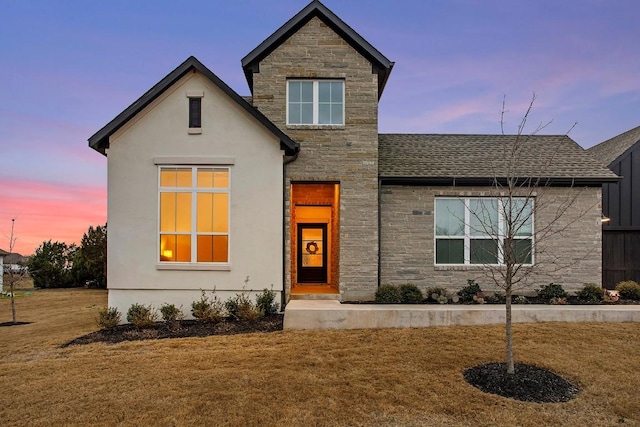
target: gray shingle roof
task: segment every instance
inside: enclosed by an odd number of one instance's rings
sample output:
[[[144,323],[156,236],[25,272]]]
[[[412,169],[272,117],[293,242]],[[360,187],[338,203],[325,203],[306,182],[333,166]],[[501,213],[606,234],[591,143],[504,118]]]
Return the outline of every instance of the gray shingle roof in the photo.
[[[639,126],[594,146],[588,149],[587,151],[606,165],[610,164],[635,144],[640,141],[640,126]]]
[[[425,179],[448,178],[504,178],[511,174],[507,173],[509,154],[517,135],[414,134],[379,134],[379,177],[384,178],[410,178]],[[522,136],[522,148],[514,165],[517,177],[551,178],[558,182],[576,179],[582,181],[603,182],[617,180],[617,176],[591,156],[573,140],[566,136],[548,135]]]

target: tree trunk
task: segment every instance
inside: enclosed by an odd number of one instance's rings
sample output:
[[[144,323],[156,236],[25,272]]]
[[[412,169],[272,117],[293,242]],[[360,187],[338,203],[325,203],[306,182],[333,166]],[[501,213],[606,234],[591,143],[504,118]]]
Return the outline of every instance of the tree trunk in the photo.
[[[512,336],[512,305],[511,301],[512,297],[512,293],[511,286],[507,286],[505,290],[506,296],[505,294],[506,302],[505,306],[506,308],[506,354],[507,374],[515,374],[513,351]]]
[[[14,287],[13,280],[11,284],[10,282],[11,303],[12,319],[13,324],[15,324],[17,323],[16,316],[15,304],[14,291]]]

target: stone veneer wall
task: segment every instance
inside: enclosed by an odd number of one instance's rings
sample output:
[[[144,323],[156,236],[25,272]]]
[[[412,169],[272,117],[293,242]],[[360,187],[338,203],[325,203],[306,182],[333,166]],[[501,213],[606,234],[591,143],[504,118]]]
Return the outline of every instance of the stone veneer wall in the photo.
[[[491,196],[495,193],[489,188],[383,186],[381,190],[381,284],[413,283],[423,289],[436,286],[455,292],[466,285],[467,279],[475,279],[484,290],[496,290],[491,279],[481,266],[434,266],[434,200],[436,196]],[[601,284],[601,188],[552,188],[539,189],[536,200],[540,209],[534,217],[536,231],[551,220],[562,203],[577,195],[570,208],[558,223],[557,228],[567,227],[561,233],[540,242],[544,247],[536,255],[536,266],[526,285],[519,288],[519,293],[530,293],[540,286],[552,282],[561,284],[567,291],[574,291],[583,287],[585,283]]]
[[[291,286],[290,182],[338,182],[340,186],[340,235],[339,286],[342,299],[372,299],[377,288],[378,268],[378,107],[377,75],[372,73],[372,65],[318,18],[314,17],[297,32],[261,61],[259,73],[254,74],[253,105],[302,146],[298,159],[285,167],[285,289],[288,294]],[[332,127],[320,126],[286,126],[286,82],[288,78],[333,78],[345,80],[345,125]]]

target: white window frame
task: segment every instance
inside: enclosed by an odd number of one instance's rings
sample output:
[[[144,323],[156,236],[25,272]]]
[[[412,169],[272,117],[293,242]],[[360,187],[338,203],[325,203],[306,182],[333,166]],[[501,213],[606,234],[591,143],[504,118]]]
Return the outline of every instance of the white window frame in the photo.
[[[286,124],[289,126],[311,126],[334,127],[345,126],[345,99],[346,95],[345,86],[345,80],[339,79],[321,79],[317,80],[305,79],[288,79],[286,85]],[[289,92],[291,82],[313,82],[313,98],[312,102],[313,106],[313,123],[289,123],[289,106],[290,108]],[[323,124],[319,123],[319,82],[336,83],[342,83],[342,123],[331,123]]]
[[[157,231],[156,258],[158,265],[168,266],[183,265],[218,266],[231,266],[231,190],[232,180],[231,167],[212,164],[213,165],[163,164],[158,166],[158,184]],[[191,193],[191,232],[182,232],[162,233],[160,229],[161,199],[160,195],[162,192],[179,193]],[[228,194],[227,219],[228,217],[227,232],[197,232],[197,197],[198,193],[224,194]],[[161,234],[187,235],[191,236],[191,262],[164,261],[161,260],[160,248]],[[227,262],[197,262],[197,235],[218,235],[227,236]],[[197,173],[198,169],[223,169],[227,171],[228,177],[228,188],[201,188],[197,187]],[[161,187],[161,172],[166,169],[191,169],[191,187]]]
[[[478,197],[438,197],[434,198],[433,245],[434,266],[461,266],[480,267],[483,265],[504,266],[504,261],[503,250],[499,249],[504,246],[505,215],[504,208],[504,202],[505,198],[495,197]],[[471,200],[496,201],[498,208],[498,235],[485,237],[481,236],[475,236],[471,234]],[[437,211],[436,206],[438,200],[452,200],[461,201],[464,206],[464,236],[449,236],[437,234]],[[492,264],[470,263],[471,254],[471,240],[496,240],[497,237],[499,247],[498,250],[498,264]],[[458,240],[464,240],[464,264],[437,263],[437,239]],[[531,203],[531,236],[513,236],[514,240],[531,240],[531,263],[520,265],[527,266],[531,266],[535,264],[535,243],[534,239],[535,231],[535,202],[534,198],[519,197],[514,197],[513,200],[522,200],[526,203]]]

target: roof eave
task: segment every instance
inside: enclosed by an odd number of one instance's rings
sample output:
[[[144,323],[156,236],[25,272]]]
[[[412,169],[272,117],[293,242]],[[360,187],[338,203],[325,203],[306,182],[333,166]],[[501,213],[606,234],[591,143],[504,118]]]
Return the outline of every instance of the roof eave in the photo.
[[[507,184],[507,178],[483,177],[422,177],[400,176],[388,176],[380,175],[379,178],[382,185],[403,185],[426,186],[470,186],[475,187],[480,186],[484,187],[491,186],[503,186]],[[517,184],[524,188],[539,187],[597,187],[607,183],[614,183],[619,181],[621,177],[582,177],[578,178],[566,177],[556,177],[544,178],[533,177],[520,179]]]
[[[109,145],[110,136],[123,126],[132,118],[141,111],[176,82],[189,72],[194,71],[200,72],[251,115],[280,140],[281,145],[287,155],[293,155],[299,151],[299,144],[294,141],[256,109],[193,56],[191,56],[117,116],[101,129],[88,139],[89,146],[104,155]]]
[[[259,72],[259,63],[274,50],[310,20],[316,16],[331,28],[361,54],[371,62],[374,68],[382,78],[379,78],[378,88],[380,97],[393,67],[393,63],[323,4],[319,1],[314,0],[250,52],[241,61],[244,72],[251,91],[253,94],[253,74]]]

